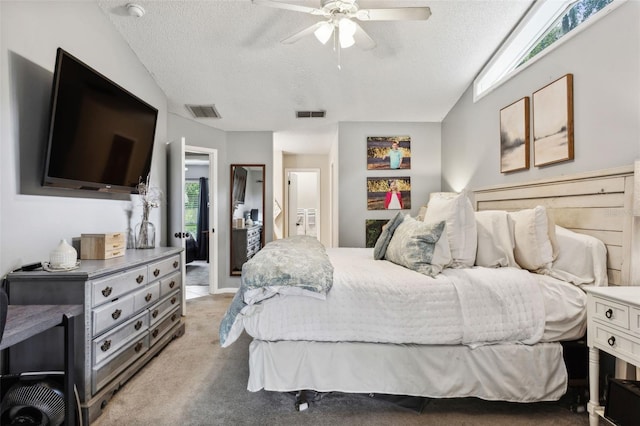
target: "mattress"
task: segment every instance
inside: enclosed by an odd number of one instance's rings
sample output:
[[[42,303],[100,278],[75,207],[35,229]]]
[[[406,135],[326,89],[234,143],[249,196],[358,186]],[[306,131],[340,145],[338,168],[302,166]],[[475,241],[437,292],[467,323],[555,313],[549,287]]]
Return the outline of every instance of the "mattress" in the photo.
[[[439,345],[435,346],[382,344],[358,342],[332,342],[289,341],[271,342],[252,340],[249,350],[250,374],[248,384],[248,391],[270,390],[284,392],[310,389],[322,392],[373,393],[420,396],[434,398],[457,397],[476,397],[488,400],[527,402],[557,400],[566,392],[567,374],[563,361],[562,348],[559,343],[540,343],[535,345],[505,344],[488,345],[477,347]]]
[[[247,307],[242,314],[243,325],[248,334],[257,339],[266,341],[295,340],[362,342],[401,344],[405,343],[429,345],[456,345],[464,343],[465,326],[457,288],[453,283],[464,271],[446,269],[434,279],[386,261],[373,260],[371,249],[353,248],[330,248],[327,252],[335,269],[333,286],[325,300],[299,296],[276,296],[262,303]],[[521,286],[538,286],[543,308],[543,325],[538,340],[544,342],[575,339],[583,336],[586,325],[586,296],[580,288],[557,279],[512,268],[481,269],[492,277],[526,276]]]

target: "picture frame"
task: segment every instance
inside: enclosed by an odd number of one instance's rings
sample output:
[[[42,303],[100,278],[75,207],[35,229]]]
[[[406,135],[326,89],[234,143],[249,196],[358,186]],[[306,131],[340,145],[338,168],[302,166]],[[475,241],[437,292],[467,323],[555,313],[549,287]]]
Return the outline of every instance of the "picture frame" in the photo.
[[[411,136],[369,136],[367,139],[367,170],[388,170],[411,169]]]
[[[500,110],[500,173],[506,173],[529,169],[530,163],[530,101],[529,97],[523,97]]]
[[[574,131],[573,108],[573,74],[567,74],[533,93],[533,138],[534,166],[539,167],[549,165],[574,159]]]
[[[365,234],[366,238],[365,245],[366,248],[371,248],[375,247],[375,245],[382,231],[382,227],[390,221],[387,219],[365,219]]]
[[[411,209],[411,180],[409,176],[404,176],[400,177],[367,177],[367,210],[396,210]]]

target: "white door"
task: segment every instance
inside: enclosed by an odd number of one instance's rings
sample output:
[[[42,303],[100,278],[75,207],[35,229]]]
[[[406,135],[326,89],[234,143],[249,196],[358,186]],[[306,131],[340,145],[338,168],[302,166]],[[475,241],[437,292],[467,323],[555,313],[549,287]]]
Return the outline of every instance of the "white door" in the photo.
[[[182,304],[182,312],[186,315],[186,298],[185,289],[186,277],[185,248],[186,242],[184,228],[184,195],[185,179],[184,174],[185,162],[184,158],[185,154],[185,138],[169,142],[167,149],[168,160],[167,179],[167,184],[168,226],[169,224],[167,239],[170,246],[182,248],[181,259]]]
[[[288,219],[287,236],[291,236],[298,235],[298,231],[297,227],[301,224],[298,223],[298,214],[297,201],[298,195],[297,174],[294,172],[290,172],[287,174],[288,190],[288,195],[287,202],[288,200],[287,213]]]

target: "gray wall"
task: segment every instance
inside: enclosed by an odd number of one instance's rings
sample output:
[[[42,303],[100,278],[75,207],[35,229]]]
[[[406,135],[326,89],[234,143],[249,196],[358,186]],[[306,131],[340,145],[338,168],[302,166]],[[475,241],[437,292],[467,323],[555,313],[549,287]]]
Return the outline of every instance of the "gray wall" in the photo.
[[[166,166],[164,150],[167,114],[166,97],[96,4],[92,2],[42,2],[4,1],[0,4],[0,26],[2,33],[0,44],[0,179],[0,275],[26,263],[48,260],[50,251],[64,238],[68,240],[83,233],[117,232],[126,230],[127,224],[125,210],[131,202],[129,196],[100,196],[90,192],[52,190],[40,187],[44,151],[48,128],[50,93],[56,50],[61,47],[158,109],[159,113],[151,173],[153,185],[166,189]],[[155,223],[161,237],[156,243],[164,246],[166,208],[152,210],[151,220]],[[139,221],[141,213],[136,196],[132,223]]]
[[[640,1],[629,1],[624,4],[527,68],[475,104],[472,100],[472,86],[467,90],[442,123],[442,190],[474,189],[490,185],[527,181],[630,164],[639,157],[640,131]],[[567,73],[573,73],[575,140],[575,160],[541,168],[533,166],[533,155],[530,170],[505,174],[500,174],[499,131],[499,110],[525,96],[531,97],[533,92]]]
[[[376,177],[411,176],[411,210],[406,212],[416,215],[421,205],[426,205],[429,193],[440,191],[441,167],[441,132],[440,123],[346,122],[339,124],[338,134],[339,202],[339,247],[365,247],[365,219],[391,219],[396,212],[384,210],[367,210],[367,192],[366,187],[367,177]],[[366,136],[399,136],[408,134],[411,138],[411,169],[402,169],[398,171],[387,170],[379,171],[367,170]]]

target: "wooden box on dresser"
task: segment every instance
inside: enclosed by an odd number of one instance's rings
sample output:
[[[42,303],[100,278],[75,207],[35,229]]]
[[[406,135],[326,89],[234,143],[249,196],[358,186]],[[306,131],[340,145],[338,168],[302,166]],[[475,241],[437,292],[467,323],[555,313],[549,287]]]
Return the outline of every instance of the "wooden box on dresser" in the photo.
[[[52,272],[38,271],[13,273],[9,275],[9,287],[10,303],[18,305],[35,304],[80,304],[84,306],[82,318],[76,321],[75,358],[76,384],[80,398],[85,423],[90,423],[98,417],[114,392],[174,338],[184,334],[184,324],[181,317],[183,295],[181,253],[180,248],[157,248],[145,250],[127,250],[125,256],[103,260],[83,260],[78,269],[66,272]],[[63,352],[59,346],[61,339],[56,334],[61,330],[53,330],[11,348],[9,352],[9,370],[13,373],[32,371],[63,370],[64,364],[59,354]]]

